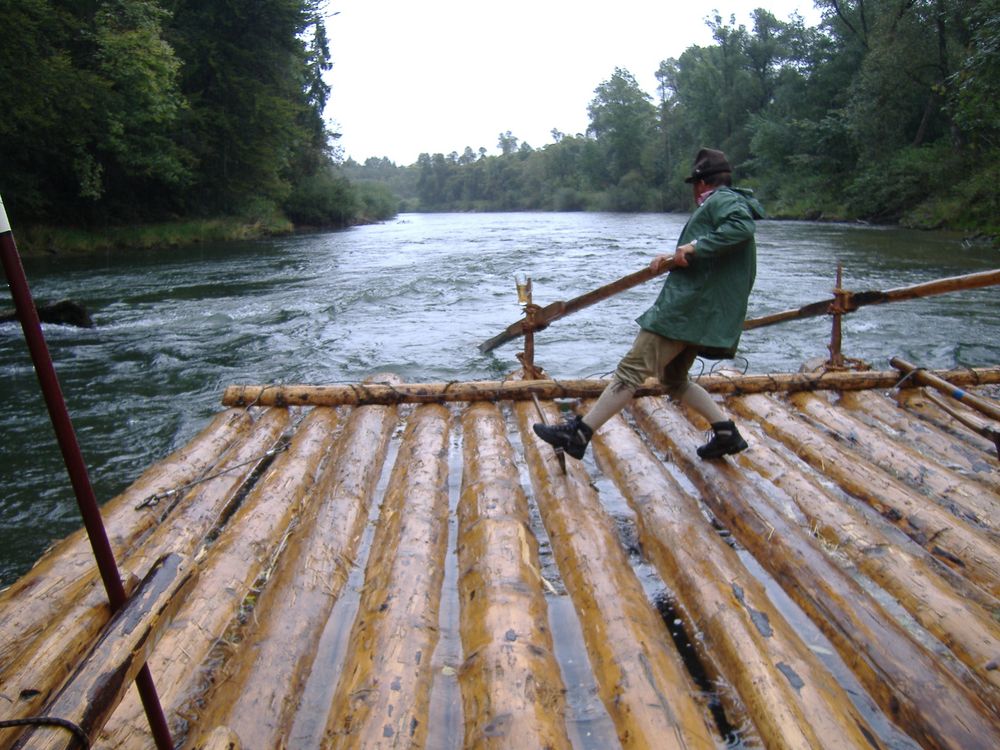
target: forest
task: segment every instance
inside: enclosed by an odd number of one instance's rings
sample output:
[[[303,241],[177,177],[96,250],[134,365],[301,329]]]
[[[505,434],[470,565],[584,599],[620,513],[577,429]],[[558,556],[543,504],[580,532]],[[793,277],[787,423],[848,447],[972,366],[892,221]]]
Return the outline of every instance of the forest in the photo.
[[[0,192],[13,224],[101,227],[226,216],[267,227],[344,226],[387,218],[398,211],[670,211],[690,208],[684,177],[699,146],[719,147],[728,153],[738,183],[754,188],[774,217],[887,222],[997,237],[1000,169],[1000,0],[816,0],[823,20],[813,28],[796,16],[782,21],[763,8],[753,12],[751,29],[715,12],[706,18],[714,41],[660,62],[655,93],[643,92],[630,71],[618,67],[595,86],[586,133],[552,133],[552,143],[531,145],[501,131],[493,155],[483,145],[446,154],[422,154],[413,165],[398,165],[384,158],[344,161],[326,116],[336,114],[336,98],[323,77],[337,58],[327,39],[326,23],[337,23],[319,0],[0,0],[8,33],[0,52]]]
[[[350,185],[336,166],[335,139],[324,116],[331,92],[323,77],[332,64],[321,1],[313,0],[0,0],[6,35],[0,49],[0,190],[13,226],[43,224],[96,228],[207,217],[230,217],[266,228],[313,222],[336,226],[393,215],[398,202],[380,188]]]
[[[783,22],[764,9],[755,10],[751,29],[716,14],[707,20],[715,44],[691,47],[677,58],[664,59],[655,75],[659,85],[653,95],[641,90],[631,72],[619,68],[593,91],[587,133],[552,133],[552,143],[536,148],[508,132],[498,134],[498,156],[470,148],[448,154],[421,154],[416,164],[401,168],[384,158],[343,165],[352,180],[389,184],[408,210],[554,210],[653,211],[688,210],[691,200],[683,181],[700,146],[722,148],[735,166],[735,180],[756,190],[773,217],[900,223],[918,228],[950,228],[996,237],[1000,202],[1000,0],[817,0],[823,20],[817,27],[807,27],[797,15]]]

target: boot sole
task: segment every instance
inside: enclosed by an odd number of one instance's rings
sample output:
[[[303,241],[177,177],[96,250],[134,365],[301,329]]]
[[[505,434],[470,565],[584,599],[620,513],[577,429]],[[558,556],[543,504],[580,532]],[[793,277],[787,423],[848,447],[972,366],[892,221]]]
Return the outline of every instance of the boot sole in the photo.
[[[572,445],[562,444],[558,444],[549,440],[540,429],[544,430],[545,426],[541,425],[535,424],[532,429],[538,437],[556,450],[562,450],[571,457],[581,461],[586,452],[586,446],[581,447]]]
[[[740,442],[727,447],[720,451],[716,452],[714,451],[708,455],[703,455],[700,451],[697,455],[704,460],[710,460],[722,457],[728,455],[732,455],[741,452],[749,447],[745,440],[741,440]]]

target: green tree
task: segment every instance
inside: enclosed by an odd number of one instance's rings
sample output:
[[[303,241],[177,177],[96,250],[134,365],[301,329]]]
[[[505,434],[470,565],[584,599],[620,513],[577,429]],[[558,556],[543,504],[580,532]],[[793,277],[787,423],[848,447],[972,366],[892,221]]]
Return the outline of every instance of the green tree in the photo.
[[[100,108],[104,113],[101,130],[84,158],[90,160],[92,172],[105,176],[102,185],[91,184],[83,195],[97,200],[108,192],[109,213],[123,219],[130,206],[144,206],[146,212],[163,208],[158,199],[163,187],[176,188],[185,185],[190,176],[187,154],[174,142],[173,133],[184,103],[176,84],[180,62],[162,36],[162,23],[168,15],[157,4],[144,0],[107,0],[97,11],[93,35],[95,69],[102,82]]]
[[[641,90],[633,75],[624,69],[616,68],[611,78],[601,83],[595,90],[595,97],[587,108],[590,119],[588,131],[603,147],[608,163],[608,177],[615,183],[632,171],[643,172],[642,157],[654,128],[655,120],[655,111],[649,95]]]
[[[302,123],[312,95],[314,103],[326,96],[315,88],[316,75],[310,75],[310,57],[302,36],[318,16],[313,0],[260,0],[250,3],[233,0],[174,0],[171,38],[185,63],[182,72],[182,89],[190,103],[179,138],[198,158],[197,178],[188,208],[194,210],[237,212],[258,198],[278,205],[290,193],[289,167],[304,143],[310,143],[310,130]],[[313,49],[313,71],[324,64]]]
[[[57,215],[61,221],[104,220],[127,207],[133,218],[149,212],[149,205],[185,182],[189,172],[184,153],[171,138],[183,102],[175,82],[179,63],[160,31],[166,15],[156,3],[145,0],[109,0],[99,3],[51,2],[47,0],[19,0],[0,3],[8,33],[0,50],[0,103],[6,115],[0,123],[0,156],[5,169],[0,185],[11,212],[32,222]]]

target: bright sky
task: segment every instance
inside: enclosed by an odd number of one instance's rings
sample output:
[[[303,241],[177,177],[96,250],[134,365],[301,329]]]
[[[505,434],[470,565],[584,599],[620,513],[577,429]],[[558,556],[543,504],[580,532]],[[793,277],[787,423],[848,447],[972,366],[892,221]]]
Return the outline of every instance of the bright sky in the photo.
[[[782,21],[797,11],[810,26],[819,22],[811,0],[711,0],[707,3],[660,0],[398,0],[327,0],[327,24],[333,67],[327,78],[332,88],[327,116],[342,135],[340,142],[346,155],[362,163],[367,157],[387,157],[401,166],[414,163],[420,153],[462,153],[466,146],[496,154],[499,133],[506,131],[537,149],[551,143],[553,128],[570,135],[585,132],[589,119],[586,111],[597,86],[611,77],[618,66],[630,72],[645,92],[656,97],[655,72],[662,60],[680,55],[691,44],[710,45],[713,39],[704,21],[717,7],[726,22],[732,13],[738,23],[752,29],[751,10],[764,6]]]

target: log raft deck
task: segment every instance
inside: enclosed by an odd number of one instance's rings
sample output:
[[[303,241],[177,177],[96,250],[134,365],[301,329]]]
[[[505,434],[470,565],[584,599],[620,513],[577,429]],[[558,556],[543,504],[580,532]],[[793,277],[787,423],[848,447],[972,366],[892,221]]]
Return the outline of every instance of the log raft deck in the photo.
[[[405,384],[382,378],[349,387],[229,387],[222,411],[190,443],[156,464],[102,509],[109,538],[141,613],[111,615],[83,531],[56,544],[26,575],[0,594],[0,719],[55,717],[72,723],[0,729],[0,749],[74,747],[85,734],[96,748],[151,748],[150,729],[130,678],[147,663],[177,748],[479,747],[492,748],[720,748],[738,738],[745,748],[1000,748],[1000,467],[988,417],[893,371],[773,376],[709,376],[700,381],[722,401],[752,445],[739,456],[704,463],[693,454],[707,427],[651,388],[598,432],[584,461],[560,461],[530,430],[541,411],[549,421],[597,396],[603,381]],[[936,373],[985,404],[995,404],[1000,367]]]

